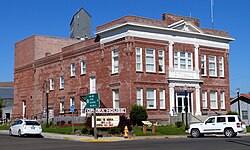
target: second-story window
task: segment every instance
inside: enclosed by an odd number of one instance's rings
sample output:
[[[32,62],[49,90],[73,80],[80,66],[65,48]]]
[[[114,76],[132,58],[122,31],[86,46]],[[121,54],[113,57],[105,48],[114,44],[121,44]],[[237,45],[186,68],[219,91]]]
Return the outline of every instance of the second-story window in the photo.
[[[73,64],[72,62],[71,67],[71,77],[75,76],[76,67],[74,62]]]
[[[182,70],[191,70],[193,69],[192,60],[192,53],[179,51],[175,51],[174,54],[174,68]]]
[[[118,49],[116,49],[112,51],[112,75],[114,73],[118,73],[119,65],[119,56]]]
[[[201,55],[201,74],[202,76],[206,76],[207,75],[206,70],[206,55]]]
[[[82,61],[81,62],[81,75],[87,74],[86,73],[86,61],[84,60]]]
[[[164,73],[165,71],[165,67],[164,62],[165,64],[164,57],[164,51],[163,50],[159,50],[158,53],[158,61],[159,65],[158,63],[159,67],[159,71],[160,73]]]
[[[213,76],[216,77],[217,76],[216,65],[216,56],[209,56],[209,76]]]
[[[223,57],[219,57],[219,73],[220,77],[224,77],[224,61]]]
[[[64,76],[60,76],[60,89],[64,89]]]
[[[52,78],[50,78],[50,90],[54,90],[54,79]]]
[[[136,71],[142,71],[142,48],[138,47],[136,47]]]
[[[156,50],[152,49],[147,48],[146,51],[146,72],[155,72],[155,51]]]

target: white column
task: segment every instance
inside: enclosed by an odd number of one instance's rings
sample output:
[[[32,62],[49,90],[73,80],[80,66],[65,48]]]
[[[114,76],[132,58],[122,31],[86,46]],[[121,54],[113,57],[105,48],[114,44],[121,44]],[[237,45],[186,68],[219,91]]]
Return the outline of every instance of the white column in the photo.
[[[170,113],[172,117],[174,114],[173,112],[175,111],[174,108],[174,84],[173,86],[170,82],[169,87],[169,94],[170,98],[169,96],[170,104]]]
[[[173,46],[174,42],[173,41],[169,41],[169,68],[172,69],[173,67]]]
[[[196,110],[195,114],[196,116],[200,116],[201,115],[200,106],[200,87],[198,84],[196,87],[195,85],[195,90],[196,104]]]
[[[198,59],[199,53],[198,51],[199,45],[195,44],[195,70],[198,71],[199,69],[199,57]]]

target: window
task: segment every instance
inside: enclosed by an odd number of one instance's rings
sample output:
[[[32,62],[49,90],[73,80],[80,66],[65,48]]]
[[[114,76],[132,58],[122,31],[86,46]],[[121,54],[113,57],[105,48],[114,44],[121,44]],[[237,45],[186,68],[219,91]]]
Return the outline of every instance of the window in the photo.
[[[112,51],[112,75],[114,73],[118,73],[119,65],[118,50],[119,49],[116,49]]]
[[[60,89],[64,89],[64,76],[60,76]]]
[[[235,122],[235,117],[228,117],[228,122]]]
[[[23,118],[26,118],[26,101],[22,101],[22,114]]]
[[[113,90],[113,108],[119,108],[119,90],[117,89],[115,90]]]
[[[174,54],[174,68],[184,70],[191,70],[193,69],[192,60],[192,53],[186,52],[175,51]]]
[[[137,88],[137,105],[142,106],[143,106],[143,89],[141,88]]]
[[[87,74],[86,73],[86,61],[84,60],[82,61],[81,62],[81,75]]]
[[[248,111],[246,110],[242,110],[242,119],[244,120],[248,120]]]
[[[52,78],[50,78],[50,90],[54,90],[54,79]]]
[[[202,93],[202,107],[203,109],[207,109],[207,93],[208,92],[204,91]]]
[[[201,72],[202,76],[206,76],[206,55],[201,55]]]
[[[217,76],[216,67],[216,56],[209,56],[209,76],[213,76],[216,77]]]
[[[213,117],[214,118],[210,118],[205,122],[208,123],[215,123],[215,118]]]
[[[224,61],[223,57],[219,57],[219,73],[220,77],[224,77]]]
[[[217,123],[226,122],[226,121],[225,117],[217,117]]]
[[[147,48],[146,51],[146,72],[155,72],[155,51],[156,50],[152,49]]]
[[[164,57],[164,51],[163,50],[159,50],[158,53],[158,59],[159,67],[159,71],[160,73],[164,73],[165,71],[165,67],[164,62],[165,64]]]
[[[138,47],[136,47],[136,71],[142,71],[142,48]]]
[[[97,77],[93,76],[91,77],[90,78],[90,94],[95,93],[96,93],[96,78]]]
[[[160,90],[160,97],[159,95],[160,99],[160,109],[165,109],[165,90],[161,89]]]
[[[61,101],[60,104],[60,113],[64,113],[64,101]]]
[[[210,108],[213,109],[218,109],[217,102],[217,92],[213,91],[211,91],[210,94]]]
[[[75,63],[72,63],[71,66],[71,77],[75,76],[76,66],[75,68]]]
[[[147,105],[147,109],[156,109],[156,98],[155,89],[147,89],[146,93]]]
[[[75,99],[76,98],[72,97],[70,99],[70,106],[74,106],[75,104]]]
[[[220,97],[221,109],[225,109],[225,92],[220,92]]]

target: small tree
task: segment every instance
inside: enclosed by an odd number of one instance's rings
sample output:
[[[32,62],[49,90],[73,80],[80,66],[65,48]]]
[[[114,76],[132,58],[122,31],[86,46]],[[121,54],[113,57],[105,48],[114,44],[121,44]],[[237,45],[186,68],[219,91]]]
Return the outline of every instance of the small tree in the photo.
[[[142,121],[145,121],[148,117],[146,110],[144,107],[136,105],[134,105],[131,107],[130,116],[130,120],[131,120],[133,125],[140,125],[138,126],[142,125]]]
[[[0,99],[0,118],[2,118],[2,108],[5,107],[3,103],[3,99]]]

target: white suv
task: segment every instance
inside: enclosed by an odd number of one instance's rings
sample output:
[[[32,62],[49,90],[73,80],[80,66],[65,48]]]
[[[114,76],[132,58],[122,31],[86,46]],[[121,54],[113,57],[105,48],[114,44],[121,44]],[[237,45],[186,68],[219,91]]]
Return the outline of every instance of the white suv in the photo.
[[[207,118],[204,122],[205,123],[199,123],[191,124],[189,129],[188,131],[191,135],[191,136],[196,138],[197,137],[202,136],[205,134],[223,134],[227,137],[234,137],[236,136],[238,132],[243,132],[244,128],[243,130],[241,119],[236,115],[221,115],[219,116],[212,116]]]

